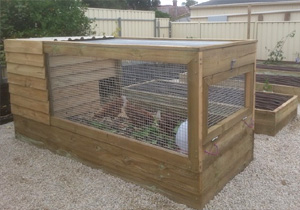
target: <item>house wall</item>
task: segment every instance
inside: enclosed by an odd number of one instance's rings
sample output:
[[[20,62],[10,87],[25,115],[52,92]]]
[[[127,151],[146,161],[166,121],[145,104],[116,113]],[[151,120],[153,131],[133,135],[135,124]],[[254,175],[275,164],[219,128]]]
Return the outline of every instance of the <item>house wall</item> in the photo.
[[[234,5],[230,5],[199,7],[191,7],[191,21],[207,21],[207,16],[224,15],[228,15],[228,21],[247,21],[248,5],[244,4],[239,6]],[[281,4],[277,3],[271,4],[251,4],[251,13],[261,13],[274,11],[274,12],[294,10],[300,8],[300,2],[296,2],[292,3],[287,3]],[[263,14],[264,21],[284,21],[284,12],[280,13],[270,14]],[[290,21],[300,20],[300,11],[291,12]],[[253,22],[258,20],[258,15],[252,15]],[[233,16],[237,14],[245,14],[240,16]]]
[[[300,22],[284,22],[252,22],[250,30],[250,39],[254,39],[258,40],[257,49],[257,59],[266,60],[268,57],[268,52],[266,48],[270,49],[274,48],[277,42],[290,33],[295,30],[296,32],[295,37],[288,39],[284,45],[283,50],[284,56],[286,61],[294,61],[300,51]],[[181,38],[222,39],[247,39],[247,22],[201,22],[203,23],[197,22],[172,23],[172,38]]]

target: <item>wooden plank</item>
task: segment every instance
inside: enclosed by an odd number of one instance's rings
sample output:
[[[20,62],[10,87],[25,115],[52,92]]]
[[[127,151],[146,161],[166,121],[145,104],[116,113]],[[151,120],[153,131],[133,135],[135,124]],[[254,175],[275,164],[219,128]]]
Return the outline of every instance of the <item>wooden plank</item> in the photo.
[[[77,106],[79,106],[88,103],[93,103],[93,102],[97,103],[99,108],[100,108],[100,98],[99,93],[96,89],[96,91],[91,91],[87,94],[83,94],[70,97],[67,94],[64,98],[54,101],[52,101],[52,111],[54,112],[58,112],[62,110],[69,109],[71,109]],[[93,110],[88,110],[91,111]]]
[[[116,146],[132,152],[137,152],[146,156],[150,158],[153,158],[157,160],[163,160],[167,163],[186,170],[191,170],[191,164],[186,156],[176,152],[162,148],[156,146],[131,139],[94,128],[58,118],[56,117],[51,117],[51,125],[59,128],[67,130],[76,134],[84,136]]]
[[[205,82],[209,85],[214,85],[219,83],[225,80],[239,75],[249,73],[247,72],[253,71],[254,66],[253,64],[249,64],[249,65],[244,66],[236,68],[235,68],[231,70],[226,71],[204,77]]]
[[[35,111],[40,112],[47,114],[49,114],[50,113],[49,108],[49,102],[43,102],[30,99],[20,96],[12,94],[10,96],[10,100],[11,104],[13,104],[22,107],[30,109]]]
[[[45,79],[46,77],[46,71],[44,67],[39,67],[22,64],[7,63],[7,69],[8,73],[11,73],[19,75],[27,76],[37,78]]]
[[[32,88],[22,86],[11,84],[9,86],[9,91],[12,95],[13,94],[27,98],[39,101],[48,101],[48,91],[44,90],[40,90]]]
[[[97,70],[89,72],[82,73],[74,75],[68,75],[59,77],[51,78],[52,79],[51,84],[51,89],[53,89],[65,87],[72,85],[77,85],[89,82],[97,81],[100,80],[105,79],[116,76],[116,72],[115,69],[111,69],[109,68],[107,69],[101,69],[101,71]]]
[[[64,99],[66,96],[71,97],[84,94],[88,94],[91,90],[97,90],[98,92],[99,86],[99,81],[91,81],[93,82],[82,83],[84,84],[72,85],[60,88],[52,89],[50,90],[51,100],[54,101],[61,99]]]
[[[214,144],[217,144],[219,152],[218,156],[215,156],[204,154],[203,161],[203,170],[205,170],[210,167],[211,164],[219,158],[229,150],[231,149],[247,135],[253,135],[254,131],[250,128],[247,127],[243,121],[241,121],[235,125],[230,129],[218,136],[218,139],[213,142],[209,142],[205,145],[203,146],[205,151],[212,152],[212,153],[216,152],[216,148],[215,148]]]
[[[62,118],[72,117],[73,116],[80,115],[93,111],[95,112],[100,110],[100,104],[99,100],[95,100],[97,101],[89,101],[85,103],[82,103],[76,106],[72,106],[69,108],[64,109],[60,109],[56,110],[54,106],[54,109],[52,106],[51,111],[51,112],[54,116],[58,116]]]
[[[223,154],[219,156],[217,160],[212,163],[207,169],[203,171],[201,178],[203,183],[203,186],[201,190],[205,197],[206,192],[212,191],[216,191],[218,185],[222,185],[222,187],[229,181],[228,179],[224,182],[219,183],[223,178],[228,176],[231,171],[236,171],[234,170],[242,165],[249,163],[249,160],[245,156],[250,152],[251,154],[254,146],[252,141],[253,135],[246,134],[245,132],[240,141],[235,144],[232,148],[228,150]],[[251,159],[254,157],[250,158]]]
[[[201,203],[204,204],[208,203],[217,193],[221,191],[226,184],[238,174],[243,171],[246,167],[253,159],[253,151],[249,150],[245,155],[239,158],[237,162],[235,162],[235,164],[236,166],[231,170],[216,183],[213,188],[206,192],[203,192],[202,195]],[[227,160],[230,162],[231,162],[231,160]]]
[[[87,63],[92,61],[96,61],[98,59],[94,57],[72,56],[66,55],[60,55],[58,56],[49,56],[49,66],[50,68],[55,67],[61,67],[70,65],[74,65],[83,63]]]
[[[13,104],[11,106],[12,113],[15,115],[18,115],[41,123],[50,125],[50,116],[47,114],[46,114],[29,109]]]
[[[214,138],[220,135],[233,126],[239,122],[243,120],[244,117],[251,116],[252,111],[248,108],[245,108],[238,111],[232,115],[221,121],[208,129],[208,133],[206,139],[204,139],[202,143],[204,145],[209,142]]]
[[[289,76],[300,77],[300,72],[298,71],[283,71],[279,70],[265,69],[257,68],[257,74],[270,75],[274,75]]]
[[[8,73],[8,82],[11,84],[13,84],[25,87],[38,89],[41,90],[47,90],[47,81],[44,79],[37,78],[33,77],[20,75],[11,73]]]
[[[201,171],[202,156],[200,155],[203,153],[202,146],[202,141],[203,123],[202,119],[203,107],[202,100],[203,90],[202,75],[203,71],[202,66],[202,53],[199,53],[188,65],[188,152],[189,158],[192,163],[193,170],[197,170]]]
[[[6,62],[8,63],[12,63],[26,65],[32,66],[43,67],[45,66],[44,61],[44,55],[32,54],[24,53],[20,53],[6,52]]]
[[[257,109],[255,111],[255,133],[260,134],[264,134],[273,136],[275,131],[275,113],[272,111]]]
[[[256,44],[247,44],[249,45],[244,45],[232,47],[222,48],[211,50],[210,50],[203,52],[203,70],[204,70],[203,74],[204,78],[206,76],[215,74],[226,71],[236,68],[251,64],[254,64],[256,58],[255,56],[256,48]],[[232,61],[236,61],[235,62],[232,69]]]
[[[102,72],[105,74],[107,70],[111,71],[115,73],[116,71],[116,61],[111,59],[107,59],[105,60],[98,60],[81,63],[72,64],[68,64],[63,66],[54,67],[50,67],[49,71],[50,73],[50,78],[62,77],[67,75],[71,76],[75,76],[79,74],[86,74],[90,72],[97,71]],[[50,65],[53,65],[51,59],[49,62]],[[78,57],[74,59],[80,58],[79,56],[75,56]]]
[[[161,49],[156,48],[158,47],[134,46],[130,45],[122,46],[115,46],[91,44],[83,43],[49,42],[44,42],[44,52],[53,55],[62,55],[66,54],[72,56],[86,56],[112,59],[123,60],[134,60],[151,61],[171,63],[188,64],[197,54],[198,50],[196,49],[182,48],[178,49],[165,47]]]
[[[13,39],[7,39],[4,41],[5,51],[7,52],[22,53],[39,54],[43,54],[43,45],[42,41],[36,41],[21,39],[23,40]]]
[[[186,194],[184,193],[197,195],[199,191],[197,188],[198,174],[189,172],[178,168],[178,167],[167,164],[164,160],[155,160],[146,156],[139,152],[133,153],[117,147],[86,137],[52,126],[43,125],[39,123],[24,119],[21,122],[17,116],[16,131],[24,134],[31,133],[44,139],[45,142],[50,141],[57,145],[60,148],[65,150],[78,157],[104,167],[117,168],[123,173],[125,171],[133,177],[138,177],[150,181],[159,187],[162,186],[176,192]]]
[[[271,87],[271,91],[275,92],[276,93],[280,93],[290,95],[297,95],[298,97],[298,102],[300,102],[300,87],[287,86],[285,85],[272,84]],[[256,82],[256,90],[258,91],[262,91],[264,86],[264,83],[262,83]]]

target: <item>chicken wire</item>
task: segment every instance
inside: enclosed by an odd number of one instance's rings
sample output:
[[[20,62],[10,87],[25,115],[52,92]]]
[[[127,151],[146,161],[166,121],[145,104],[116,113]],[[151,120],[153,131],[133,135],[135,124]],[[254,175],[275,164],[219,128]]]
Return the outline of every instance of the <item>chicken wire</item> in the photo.
[[[233,114],[239,110],[245,107],[245,75],[240,75],[235,77],[230,78],[223,81],[214,85],[209,86],[208,93],[208,127],[215,125],[226,118]]]
[[[127,60],[102,59],[89,57],[59,56],[48,56],[48,70],[50,91],[51,111],[53,116],[89,126],[112,133],[120,135],[168,149],[186,154],[188,142],[187,133],[187,86],[186,82],[180,82],[179,75],[187,72],[187,65]]]

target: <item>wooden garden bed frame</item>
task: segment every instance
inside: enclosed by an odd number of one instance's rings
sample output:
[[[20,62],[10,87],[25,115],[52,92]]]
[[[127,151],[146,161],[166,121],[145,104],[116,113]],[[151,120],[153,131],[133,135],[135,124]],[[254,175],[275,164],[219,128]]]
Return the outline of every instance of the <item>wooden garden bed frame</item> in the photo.
[[[291,98],[281,105],[274,110],[270,111],[270,110],[259,109],[255,108],[255,133],[259,134],[263,134],[267,135],[274,136],[284,127],[295,117],[297,116],[298,98],[299,97],[295,95],[291,97]],[[268,92],[265,93],[268,94]]]
[[[14,118],[16,137],[49,149],[56,153],[73,157],[94,167],[101,167],[107,171],[139,184],[149,189],[159,192],[176,201],[195,208],[200,209],[222,189],[226,183],[246,167],[253,158],[254,131],[248,128],[243,120],[246,116],[249,121],[254,118],[254,99],[256,41],[233,41],[223,44],[198,47],[179,46],[119,45],[102,45],[89,43],[61,41],[51,41],[54,39],[18,39],[16,40],[5,40],[5,47],[12,108]],[[188,68],[187,80],[188,84],[188,94],[188,113],[189,125],[188,129],[189,143],[189,154],[185,155],[152,145],[52,116],[50,109],[46,54],[55,55],[87,56],[121,60],[135,60],[187,64]],[[245,107],[212,127],[207,128],[208,96],[208,86],[240,74],[246,74],[245,89]],[[204,151],[215,152],[215,144],[218,144],[219,154],[215,156],[209,155]]]

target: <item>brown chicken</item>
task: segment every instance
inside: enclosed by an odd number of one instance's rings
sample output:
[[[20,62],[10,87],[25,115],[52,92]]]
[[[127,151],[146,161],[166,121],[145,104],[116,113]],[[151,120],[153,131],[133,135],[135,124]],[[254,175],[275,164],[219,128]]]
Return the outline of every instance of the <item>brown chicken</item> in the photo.
[[[122,109],[124,102],[123,104],[123,99],[120,97],[119,97],[114,100],[105,104],[100,112],[96,113],[95,114],[94,116],[99,118],[108,117],[117,117],[121,112],[121,107]]]
[[[154,118],[151,113],[129,102],[128,101],[125,96],[121,96],[123,97],[119,97],[112,101],[105,104],[100,112],[95,114],[94,116],[99,118],[108,117],[123,117],[128,118],[129,121],[136,126],[142,126],[151,124],[154,122]]]
[[[130,122],[136,126],[143,126],[152,124],[154,122],[154,118],[151,113],[135,105],[128,102],[126,105],[125,110],[127,117],[128,117]]]
[[[179,117],[178,114],[172,113],[173,112],[168,112],[166,113],[162,113],[161,116],[161,121],[160,119],[159,125],[160,131],[172,136],[172,135],[176,134],[174,132],[174,130],[178,124],[182,119],[182,117]]]

